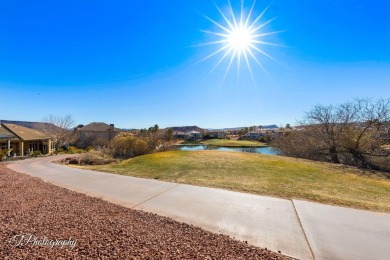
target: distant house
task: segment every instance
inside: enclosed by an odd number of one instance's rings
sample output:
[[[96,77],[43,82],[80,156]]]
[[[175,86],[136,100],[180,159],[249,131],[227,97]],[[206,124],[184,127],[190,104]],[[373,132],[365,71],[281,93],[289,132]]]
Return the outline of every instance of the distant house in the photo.
[[[187,132],[186,135],[186,139],[191,140],[197,140],[202,138],[202,133],[197,131],[189,131],[191,132]]]
[[[221,139],[225,137],[225,133],[222,131],[208,131],[207,133],[211,139],[212,138]]]
[[[86,147],[94,145],[105,145],[121,132],[121,130],[114,127],[114,123],[109,125],[101,122],[94,122],[82,127],[77,129],[76,133],[77,137],[76,145],[79,147]]]
[[[259,138],[264,137],[266,141],[268,141],[273,138],[275,138],[283,134],[283,131],[279,130],[280,129],[276,129],[274,130],[259,130],[251,131],[244,135],[241,139],[256,140],[261,139]]]
[[[251,131],[249,132],[243,136],[243,139],[247,139],[256,140],[260,138],[262,136],[266,136],[266,133],[265,133],[258,131]]]
[[[173,137],[177,139],[186,139],[187,136],[185,132],[183,131],[174,131],[173,133]]]
[[[31,152],[35,151],[39,151],[44,154],[50,154],[53,149],[53,143],[51,139],[45,134],[37,130],[26,127],[20,125],[7,123],[0,123],[0,150],[7,150],[12,149],[8,156],[23,156],[27,155]]]

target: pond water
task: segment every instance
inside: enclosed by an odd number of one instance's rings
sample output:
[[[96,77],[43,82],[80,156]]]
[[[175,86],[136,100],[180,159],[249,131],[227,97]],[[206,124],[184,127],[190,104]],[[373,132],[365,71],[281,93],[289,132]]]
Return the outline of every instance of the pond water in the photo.
[[[228,151],[241,152],[259,153],[261,154],[276,155],[279,153],[270,147],[219,147],[215,146],[199,145],[182,145],[177,147],[178,150],[187,151],[208,150]]]

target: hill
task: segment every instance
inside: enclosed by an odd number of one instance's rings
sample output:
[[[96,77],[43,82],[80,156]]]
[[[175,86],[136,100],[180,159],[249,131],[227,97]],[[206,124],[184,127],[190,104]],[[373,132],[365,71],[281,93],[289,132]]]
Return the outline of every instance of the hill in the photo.
[[[169,127],[165,128],[168,129],[170,128],[174,131],[180,131],[185,132],[196,131],[200,132],[204,130],[204,129],[201,128],[197,126],[181,126],[177,127]]]

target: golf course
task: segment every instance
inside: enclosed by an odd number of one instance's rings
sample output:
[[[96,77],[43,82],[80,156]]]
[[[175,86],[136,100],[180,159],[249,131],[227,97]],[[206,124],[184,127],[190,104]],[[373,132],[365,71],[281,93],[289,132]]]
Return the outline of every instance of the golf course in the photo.
[[[94,166],[83,166],[83,168],[142,178],[158,179],[163,181],[226,189],[241,192],[291,199],[300,199],[328,204],[337,205],[383,212],[390,212],[390,177],[385,173],[361,170],[356,168],[335,164],[278,156],[237,152],[205,151],[169,151],[140,156],[113,164]]]

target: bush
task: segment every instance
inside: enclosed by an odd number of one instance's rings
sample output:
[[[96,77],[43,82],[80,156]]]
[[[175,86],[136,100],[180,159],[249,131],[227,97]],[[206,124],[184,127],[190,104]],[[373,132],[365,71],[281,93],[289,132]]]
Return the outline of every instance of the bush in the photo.
[[[11,149],[9,150],[0,150],[0,162],[6,158],[7,158],[8,154],[9,153],[13,150]]]
[[[122,133],[118,135],[109,143],[108,150],[108,154],[116,158],[122,159],[126,159],[150,153],[164,151],[171,149],[173,142],[167,138],[167,134],[161,134],[157,132],[151,132],[143,131],[141,135],[136,136],[130,133]]]
[[[35,157],[37,157],[43,154],[41,152],[40,150],[37,150],[32,152],[31,151],[30,156]]]
[[[111,163],[117,161],[111,157],[103,152],[103,151],[94,150],[90,150],[79,157],[79,164],[82,165],[102,165]]]
[[[66,152],[70,154],[74,154],[77,153],[77,149],[78,151],[77,147],[71,146],[69,146],[66,151]]]
[[[124,159],[133,157],[149,153],[149,152],[156,147],[152,148],[151,141],[148,137],[135,137],[127,135],[119,135],[113,139],[110,143],[109,148],[112,154],[115,158],[119,158]]]
[[[65,152],[64,148],[57,148],[54,152],[54,154],[63,154]]]
[[[84,153],[87,152],[83,149],[78,148],[74,146],[69,146],[65,151],[63,148],[59,148],[57,152],[57,154],[59,153],[76,154]]]

